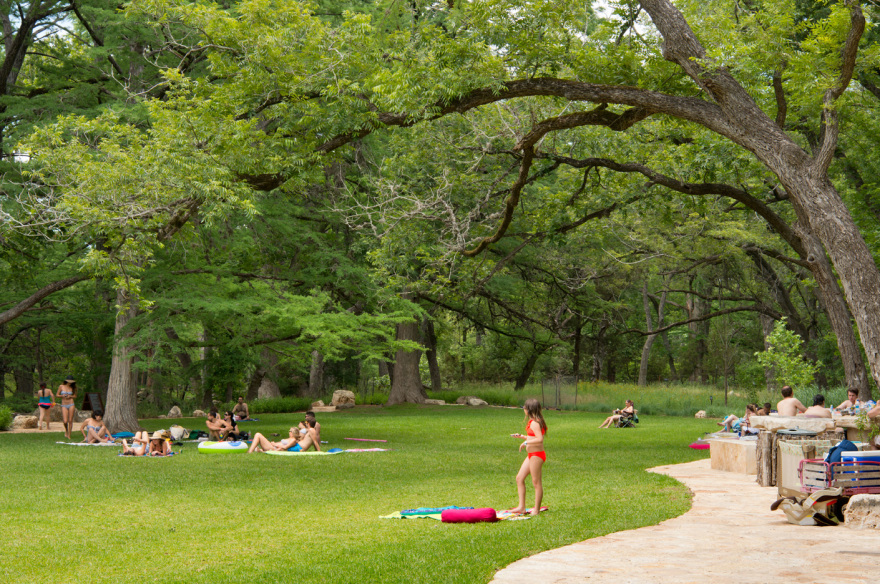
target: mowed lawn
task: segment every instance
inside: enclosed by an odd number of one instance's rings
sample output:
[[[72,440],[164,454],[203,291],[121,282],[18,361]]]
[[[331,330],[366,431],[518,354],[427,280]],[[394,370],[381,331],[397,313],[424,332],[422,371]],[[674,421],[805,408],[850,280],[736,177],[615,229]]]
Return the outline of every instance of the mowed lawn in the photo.
[[[549,428],[545,444],[549,460],[544,468],[545,503],[551,511],[529,520],[470,525],[446,524],[429,519],[393,520],[378,517],[408,508],[454,505],[504,509],[516,505],[515,475],[524,455],[516,451],[520,442],[508,434],[524,431],[522,409],[402,406],[361,408],[319,416],[326,448],[388,447],[391,452],[292,457],[235,454],[210,456],[197,453],[196,444],[186,444],[179,455],[166,459],[117,457],[118,448],[56,446],[61,434],[0,434],[0,516],[5,527],[0,552],[0,582],[167,582],[296,582],[488,582],[495,571],[523,557],[596,536],[657,523],[685,512],[691,503],[688,490],[671,478],[644,472],[649,467],[704,458],[708,453],[687,448],[698,436],[715,428],[713,421],[644,416],[636,429],[597,430],[604,416],[577,412],[545,412]],[[260,415],[261,421],[241,425],[250,431],[284,433],[301,415]],[[345,441],[346,437],[388,439],[387,444]],[[168,420],[143,420],[149,430],[168,426]],[[183,419],[184,427],[201,428],[203,420]]]

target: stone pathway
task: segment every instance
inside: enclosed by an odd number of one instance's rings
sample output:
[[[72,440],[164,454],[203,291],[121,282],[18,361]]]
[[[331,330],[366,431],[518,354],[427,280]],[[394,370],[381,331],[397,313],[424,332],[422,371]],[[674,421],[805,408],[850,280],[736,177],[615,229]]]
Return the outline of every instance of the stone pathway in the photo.
[[[684,483],[694,492],[693,506],[686,514],[654,526],[610,534],[522,559],[497,572],[493,582],[501,584],[567,583],[614,584],[646,583],[657,584],[679,584],[716,582],[738,584],[803,584],[808,583],[841,584],[874,582],[880,562],[880,530],[855,531],[844,527],[800,527],[787,523],[782,511],[770,512],[770,505],[778,498],[776,487],[758,487],[754,476],[712,470],[706,458],[696,462],[652,468],[648,471],[668,475]]]

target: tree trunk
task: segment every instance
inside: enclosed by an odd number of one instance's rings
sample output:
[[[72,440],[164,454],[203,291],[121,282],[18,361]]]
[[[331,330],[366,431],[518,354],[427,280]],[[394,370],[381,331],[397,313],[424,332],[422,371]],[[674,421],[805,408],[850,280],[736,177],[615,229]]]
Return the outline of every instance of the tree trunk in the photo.
[[[768,316],[762,314],[760,317],[764,350],[767,351],[771,346],[768,339],[773,330],[775,323],[773,319]],[[765,382],[768,390],[774,390],[774,382],[776,374],[774,367],[767,367],[765,370]]]
[[[596,346],[592,358],[591,382],[598,382],[601,378],[601,373],[607,357],[607,349],[605,341],[605,335],[607,330],[610,325],[610,320],[606,317],[602,318],[596,338]]]
[[[807,259],[813,276],[817,283],[817,293],[835,335],[845,374],[847,389],[854,389],[859,392],[859,399],[867,401],[872,397],[861,349],[852,326],[852,319],[843,294],[823,248],[815,235],[796,224],[795,228],[808,253]]]
[[[515,382],[514,391],[520,391],[524,388],[531,376],[537,361],[542,354],[546,351],[548,347],[543,347],[535,346],[528,358]]]
[[[638,386],[647,386],[647,374],[651,349],[656,339],[657,334],[647,334],[642,350],[638,381]],[[643,308],[645,312],[647,332],[654,330],[651,313],[652,309],[648,296],[647,283],[645,283],[642,290],[643,300]],[[660,305],[661,312],[664,308],[666,297],[666,292],[663,293]],[[658,327],[662,327],[662,313],[658,315]]]
[[[200,376],[202,389],[203,389],[201,401],[202,409],[207,412],[214,408],[213,397],[213,388],[210,381],[208,367],[208,362],[212,351],[211,347],[203,345],[200,350],[201,356]],[[209,336],[207,330],[203,330],[199,336],[199,340],[203,343],[207,343]]]
[[[35,395],[33,374],[33,370],[29,367],[19,366],[13,367],[13,376],[16,388],[14,394],[16,398],[25,399],[30,399]]]
[[[419,367],[422,350],[409,351],[397,350],[392,383],[387,405],[391,405],[403,403],[424,403],[427,398],[420,376]],[[397,340],[419,341],[419,325],[417,321],[397,324]]]
[[[261,365],[259,365],[251,377],[249,381],[245,402],[250,402],[258,399],[259,391],[267,372],[265,368]]]
[[[467,342],[467,328],[464,328],[462,332],[462,349],[460,367],[460,383],[464,383],[466,375],[465,357]]]
[[[307,396],[313,398],[317,398],[323,395],[324,387],[324,363],[323,356],[319,351],[315,350],[311,352],[311,362],[308,388],[307,392]]]
[[[424,336],[426,351],[425,355],[428,363],[431,380],[431,386],[433,391],[442,391],[442,382],[438,360],[436,347],[437,339],[433,322],[430,318],[426,318],[423,322]]]
[[[111,433],[123,431],[136,432],[140,430],[137,417],[137,390],[135,373],[132,368],[133,358],[133,349],[126,344],[132,334],[124,328],[136,316],[138,308],[137,300],[130,297],[124,289],[118,289],[117,294],[118,310],[115,323],[115,331],[110,375],[105,406],[104,420]]]
[[[576,384],[580,374],[580,367],[582,355],[582,338],[583,340],[582,329],[583,325],[581,316],[578,314],[575,319],[574,330],[574,337],[572,361],[572,374],[575,378]]]
[[[810,155],[773,120],[761,110],[750,95],[734,78],[728,69],[706,58],[706,52],[682,15],[668,0],[639,0],[663,37],[663,57],[681,67],[715,103],[704,102],[709,109],[682,111],[682,115],[722,135],[751,152],[778,177],[786,192],[799,221],[814,233],[825,249],[840,279],[850,312],[855,320],[875,385],[880,383],[880,284],[880,272],[869,249],[843,201],[829,179],[828,170],[836,148],[839,129],[836,102],[849,85],[865,23],[860,3],[847,3],[850,13],[850,29],[841,53],[840,77],[824,94],[820,140],[814,156]],[[811,254],[810,262],[821,261],[821,254]]]

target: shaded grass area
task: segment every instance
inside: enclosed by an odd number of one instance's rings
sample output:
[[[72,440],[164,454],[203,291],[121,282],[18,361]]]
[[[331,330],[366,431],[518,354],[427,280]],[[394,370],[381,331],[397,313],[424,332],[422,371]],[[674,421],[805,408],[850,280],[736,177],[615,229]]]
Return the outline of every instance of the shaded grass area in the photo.
[[[317,457],[274,457],[262,455],[200,455],[191,443],[170,459],[118,458],[116,449],[56,446],[57,434],[9,434],[0,436],[0,462],[4,471],[4,487],[0,493],[0,515],[16,529],[6,536],[0,574],[4,582],[94,582],[215,582],[219,579],[247,582],[307,581],[312,582],[487,582],[497,570],[524,556],[604,534],[654,524],[688,510],[690,493],[672,478],[643,472],[646,467],[705,458],[706,454],[686,446],[715,425],[705,420],[645,417],[635,430],[596,430],[604,416],[573,411],[547,412],[545,503],[552,510],[534,519],[493,524],[450,525],[431,520],[385,520],[378,516],[412,507],[452,505],[505,508],[516,505],[514,476],[523,457],[510,433],[523,431],[522,411],[517,409],[400,406],[392,408],[361,408],[321,416],[322,436],[334,448],[385,446],[394,451]],[[249,431],[284,432],[297,415],[261,415],[261,422],[245,425]],[[342,440],[347,437],[388,439],[385,445]],[[144,420],[147,429],[158,429],[167,420]],[[201,421],[184,419],[182,424],[197,428]]]

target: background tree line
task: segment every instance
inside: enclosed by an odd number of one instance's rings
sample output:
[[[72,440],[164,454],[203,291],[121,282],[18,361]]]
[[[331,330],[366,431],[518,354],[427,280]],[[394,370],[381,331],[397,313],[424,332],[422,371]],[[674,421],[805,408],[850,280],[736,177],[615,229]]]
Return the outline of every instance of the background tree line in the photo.
[[[818,385],[845,384],[869,396],[880,364],[875,253],[878,215],[873,181],[878,71],[872,4],[853,2],[612,2],[607,13],[566,2],[256,2],[195,4],[138,0],[125,7],[97,2],[10,4],[5,15],[2,134],[4,181],[0,235],[0,375],[7,399],[31,396],[36,382],[74,373],[85,387],[106,393],[109,419],[116,428],[134,427],[138,402],[208,404],[244,393],[252,400],[267,379],[285,395],[321,396],[329,388],[388,374],[391,403],[424,400],[426,387],[487,378],[520,388],[534,376],[565,374],[587,379],[762,384],[769,380],[753,356],[782,317],[805,342],[807,357],[819,364]]]

